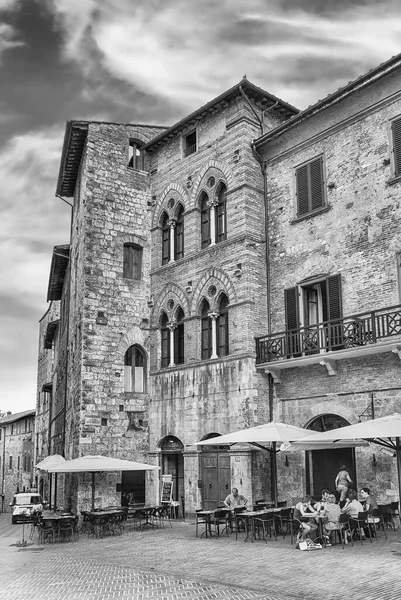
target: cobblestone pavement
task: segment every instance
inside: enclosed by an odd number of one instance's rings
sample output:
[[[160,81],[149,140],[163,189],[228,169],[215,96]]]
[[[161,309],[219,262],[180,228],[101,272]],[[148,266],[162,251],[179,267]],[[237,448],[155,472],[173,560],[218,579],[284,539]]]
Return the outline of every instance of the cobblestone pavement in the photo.
[[[0,568],[2,585],[0,594],[1,600],[66,600],[126,598],[141,600],[146,598],[195,600],[220,599],[292,600],[296,599],[320,600],[323,596],[330,599],[350,597],[354,600],[401,600],[400,566],[401,556],[400,531],[388,532],[387,542],[382,532],[378,541],[366,541],[362,547],[357,543],[342,550],[340,545],[313,552],[301,552],[294,549],[288,538],[276,541],[243,543],[243,535],[236,543],[235,536],[206,539],[195,538],[194,523],[174,521],[172,528],[140,531],[129,531],[121,536],[95,540],[83,535],[75,542],[38,546],[36,533],[31,547],[22,548],[12,545],[22,538],[22,526],[10,525],[10,515],[0,515]]]

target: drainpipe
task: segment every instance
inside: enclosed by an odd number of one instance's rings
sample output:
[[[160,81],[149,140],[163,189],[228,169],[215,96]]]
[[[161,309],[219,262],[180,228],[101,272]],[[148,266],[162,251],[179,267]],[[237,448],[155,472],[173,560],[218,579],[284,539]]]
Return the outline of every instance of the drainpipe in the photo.
[[[7,427],[1,428],[1,429],[4,435],[3,436],[3,449],[2,456],[3,454],[2,467],[2,476],[1,495],[1,510],[0,512],[3,513],[4,511],[5,489],[4,490],[5,484],[5,450],[6,444],[5,442]]]

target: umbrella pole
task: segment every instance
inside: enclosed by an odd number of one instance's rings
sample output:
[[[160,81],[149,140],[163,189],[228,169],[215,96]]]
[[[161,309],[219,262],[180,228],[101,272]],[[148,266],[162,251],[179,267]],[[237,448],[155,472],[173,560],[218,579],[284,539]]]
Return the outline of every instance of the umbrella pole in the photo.
[[[92,472],[92,511],[94,510],[95,506],[95,472]]]
[[[53,509],[54,513],[56,513],[57,507],[57,478],[58,474],[56,473],[55,472],[54,485],[54,505]]]
[[[398,436],[396,439],[396,454],[397,462],[398,482],[399,502],[399,506],[400,508],[401,498],[401,452],[400,439]]]
[[[271,457],[271,490],[272,500],[277,508],[278,500],[277,476],[277,462],[276,457],[277,459],[276,448],[276,442],[272,442]]]

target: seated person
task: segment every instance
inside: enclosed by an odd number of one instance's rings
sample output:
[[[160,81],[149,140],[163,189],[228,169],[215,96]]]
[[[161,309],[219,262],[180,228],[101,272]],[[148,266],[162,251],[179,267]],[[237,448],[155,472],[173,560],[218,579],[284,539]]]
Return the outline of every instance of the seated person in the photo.
[[[239,494],[237,488],[233,488],[232,493],[228,495],[224,501],[225,506],[229,508],[234,508],[244,506],[246,506],[247,502],[247,500],[244,496]]]
[[[365,487],[360,489],[360,495],[364,502],[365,506],[365,511],[367,511],[369,515],[372,515],[373,511],[373,510],[378,509],[378,506],[375,498],[371,494],[371,492],[369,488]]]
[[[321,499],[314,505],[314,509],[318,512],[322,511],[325,507],[326,506],[328,501],[328,497],[330,496],[330,490],[324,487],[321,491]]]
[[[310,533],[317,530],[317,525],[313,518],[317,513],[311,504],[312,500],[310,496],[306,495],[303,500],[295,505],[294,514],[294,519],[300,521],[300,530],[298,534],[298,541],[301,537],[303,541],[308,537]]]
[[[357,523],[352,519],[357,519],[359,513],[364,511],[362,504],[358,501],[357,496],[357,492],[353,489],[349,489],[347,499],[343,508],[342,507],[342,512],[348,515],[350,519],[350,526],[352,530],[357,529]],[[364,536],[364,532],[362,532],[362,537]]]
[[[341,513],[341,508],[336,502],[336,498],[334,494],[329,494],[328,496],[326,505],[325,505],[323,514],[327,517],[328,521],[324,523],[324,528],[330,539],[330,532],[334,531],[339,529],[339,521]]]

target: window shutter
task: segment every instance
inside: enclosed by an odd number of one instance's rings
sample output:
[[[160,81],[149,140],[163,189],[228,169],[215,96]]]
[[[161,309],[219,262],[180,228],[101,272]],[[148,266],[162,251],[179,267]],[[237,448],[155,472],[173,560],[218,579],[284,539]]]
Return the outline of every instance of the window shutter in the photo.
[[[209,208],[207,205],[207,197],[205,197],[202,203],[201,210],[201,248],[205,248],[209,246],[210,242],[210,223]]]
[[[206,360],[210,358],[211,354],[211,324],[209,316],[203,316],[201,320],[201,344],[202,360]]]
[[[395,176],[401,175],[401,118],[400,118],[392,122],[393,145],[394,159],[394,172]]]
[[[298,298],[298,286],[284,290],[285,298],[285,305],[286,327],[287,330],[299,329],[299,321]]]
[[[162,231],[162,263],[163,265],[168,263],[170,259],[170,228],[168,224],[168,217],[166,214],[163,220]]]
[[[309,164],[310,178],[310,186],[311,206],[311,210],[313,211],[319,208],[323,207],[324,203],[323,182],[323,164],[322,157],[320,157]]]
[[[133,268],[132,261],[132,247],[128,244],[124,245],[123,266],[123,277],[126,278],[132,278],[132,272]]]
[[[228,355],[228,313],[224,312],[219,315],[217,325],[217,335],[218,337],[217,342],[218,356],[220,357]]]
[[[337,274],[327,278],[326,282],[327,286],[328,315],[328,321],[334,321],[342,318],[342,311],[341,288],[341,275]]]
[[[133,246],[131,249],[132,250],[131,255],[132,253],[132,278],[136,280],[140,280],[141,279],[142,257],[142,248]]]
[[[217,242],[220,242],[226,240],[226,189],[224,185],[219,194],[219,199],[217,207],[217,218],[216,223],[217,227],[216,238]]]
[[[175,259],[178,260],[184,256],[184,226],[183,209],[181,208],[178,214],[177,219],[175,230]]]
[[[168,367],[170,361],[169,350],[170,346],[169,341],[169,330],[166,328],[162,328],[161,333],[161,364],[162,368]]]
[[[309,213],[309,204],[308,181],[308,165],[304,165],[296,170],[297,201],[298,203],[298,217]]]

